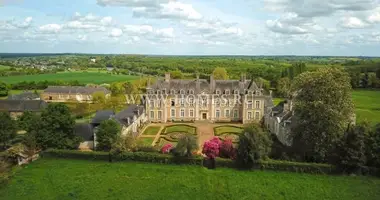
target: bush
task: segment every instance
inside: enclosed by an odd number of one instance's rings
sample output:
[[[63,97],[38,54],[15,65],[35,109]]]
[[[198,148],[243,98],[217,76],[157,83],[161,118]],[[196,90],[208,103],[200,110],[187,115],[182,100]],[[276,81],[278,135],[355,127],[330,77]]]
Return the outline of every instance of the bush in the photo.
[[[219,150],[221,142],[220,142],[219,138],[215,137],[214,138],[204,143],[202,153],[206,155],[208,159],[215,159],[218,155],[219,157]]]
[[[182,157],[186,156],[187,157],[191,157],[193,152],[197,150],[198,149],[198,145],[197,140],[193,135],[189,134],[184,134],[179,140],[176,146],[176,147],[173,151],[174,155],[177,156]]]
[[[134,151],[139,152],[159,152],[159,151],[158,147],[152,146],[141,145],[137,145],[136,150]]]
[[[118,153],[134,151],[136,150],[136,141],[134,137],[130,136],[121,136],[116,139],[116,140],[117,141],[112,144],[111,152],[114,154],[118,154]]]
[[[173,147],[172,144],[169,143],[169,144],[164,145],[161,149],[161,153],[166,154],[170,152]]]
[[[232,139],[226,139],[221,143],[219,153],[220,157],[224,158],[235,159],[236,159],[236,155],[237,151],[234,147],[233,144]]]
[[[239,144],[237,152],[237,161],[239,166],[245,168],[251,168],[255,162],[261,159],[267,158],[271,148],[272,141],[271,141],[268,133],[263,131],[257,124],[252,124],[247,126],[244,130],[243,134],[239,135]]]
[[[286,161],[268,160],[264,160],[266,161],[260,160],[262,161],[257,162],[255,166],[256,169],[267,170],[283,171],[298,172],[304,173],[319,174],[329,174],[336,173],[336,168],[332,165],[324,164],[312,163],[308,163],[292,162]]]
[[[106,120],[101,123],[96,133],[96,139],[98,143],[97,145],[97,149],[100,150],[107,151],[111,150],[113,144],[118,141],[120,132],[120,126],[115,120],[111,119],[110,120]],[[119,141],[120,145],[124,141]]]

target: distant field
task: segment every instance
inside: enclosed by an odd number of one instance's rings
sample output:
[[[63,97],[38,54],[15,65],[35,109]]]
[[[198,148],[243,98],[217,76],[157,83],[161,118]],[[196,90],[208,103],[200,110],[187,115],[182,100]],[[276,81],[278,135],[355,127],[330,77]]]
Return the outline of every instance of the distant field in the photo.
[[[11,68],[9,66],[1,65],[0,66],[0,70],[5,70]]]
[[[144,199],[176,199],[180,200],[195,199],[216,199],[220,200],[227,199],[235,200],[268,199],[278,200],[282,199],[301,200],[322,200],[326,199],[359,200],[380,200],[380,179],[376,178],[359,176],[335,176],[266,171],[245,171],[223,168],[218,168],[214,170],[209,170],[199,166],[171,165],[131,162],[113,162],[62,159],[42,158],[35,162],[17,171],[8,184],[0,188],[0,199],[15,200],[31,199],[35,200],[40,199],[131,199],[135,200]]]
[[[115,75],[106,73],[88,72],[63,72],[65,73],[47,74],[27,75],[17,76],[1,77],[2,81],[7,82],[5,83],[11,84],[20,82],[25,81],[37,81],[35,82],[47,80],[48,81],[55,81],[59,80],[64,81],[73,81],[77,80],[80,83],[86,84],[91,83],[97,84],[114,82],[123,81],[133,80],[138,78],[137,76],[121,75]]]

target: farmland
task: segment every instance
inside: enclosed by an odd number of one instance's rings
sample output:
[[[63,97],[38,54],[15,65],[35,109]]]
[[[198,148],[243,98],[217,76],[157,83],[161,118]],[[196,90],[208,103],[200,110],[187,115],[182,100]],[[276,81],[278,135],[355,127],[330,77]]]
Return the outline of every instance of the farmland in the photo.
[[[134,80],[138,78],[137,76],[123,75],[117,75],[105,73],[91,72],[62,72],[64,73],[48,74],[25,75],[15,76],[1,77],[2,81],[3,81],[9,84],[12,84],[24,81],[33,81],[37,82],[42,81],[61,81],[66,82],[73,81],[77,81],[82,84],[94,83],[95,84],[108,83],[122,81]]]
[[[218,168],[214,170],[210,170],[197,166],[190,166],[162,165],[149,163],[123,162],[109,163],[101,161],[67,160],[63,159],[43,158],[18,171],[7,185],[0,189],[0,199],[91,199],[95,198],[100,199],[343,199],[347,200],[354,199],[364,199],[368,200],[380,198],[380,179],[368,177],[334,176],[302,174],[283,172],[259,171],[238,171],[234,169]]]
[[[352,93],[352,97],[355,105],[355,110],[358,123],[359,122],[367,120],[368,122],[375,123],[380,123],[380,91],[362,90],[357,90]]]

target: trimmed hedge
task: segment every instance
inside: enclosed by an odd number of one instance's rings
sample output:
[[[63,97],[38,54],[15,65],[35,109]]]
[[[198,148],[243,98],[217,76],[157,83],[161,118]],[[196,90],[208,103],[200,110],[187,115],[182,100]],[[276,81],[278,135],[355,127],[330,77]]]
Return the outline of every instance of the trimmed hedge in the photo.
[[[215,136],[222,136],[224,134],[231,134],[238,135],[241,133],[231,132],[218,132],[217,129],[220,128],[218,129],[225,127],[229,127],[233,128],[240,129],[243,131],[244,129],[243,127],[232,125],[220,125],[222,126],[217,126],[213,128],[213,129]]]
[[[194,129],[194,133],[190,133],[193,135],[197,135],[197,127],[190,125],[186,124],[182,124],[180,123],[178,124],[168,125],[163,128],[160,134],[161,135],[167,135],[167,134],[180,132],[182,131],[174,131],[166,132],[167,128],[178,126],[186,126]],[[185,133],[187,132],[182,132]]]
[[[135,161],[152,163],[171,164],[203,165],[204,158],[199,156],[194,157],[190,158],[181,158],[175,157],[169,154],[162,154],[154,152],[128,152],[116,155],[112,155],[107,152],[84,152],[73,150],[57,150],[51,149],[44,152],[42,156],[47,157],[69,158],[73,159],[92,160],[115,161],[115,162],[130,161]],[[318,174],[329,174],[336,173],[336,170],[334,166],[326,164],[308,163],[290,162],[286,161],[268,160],[263,160],[258,162],[254,165],[253,169],[265,170],[284,171],[305,173]],[[216,167],[221,167],[236,168],[235,161],[229,159],[215,158]]]

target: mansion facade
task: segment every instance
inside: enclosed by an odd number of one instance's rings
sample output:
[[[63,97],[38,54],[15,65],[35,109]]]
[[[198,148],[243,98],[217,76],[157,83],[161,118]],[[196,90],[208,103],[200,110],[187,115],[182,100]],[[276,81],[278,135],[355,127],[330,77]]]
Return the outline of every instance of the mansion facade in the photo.
[[[240,80],[217,80],[211,75],[209,80],[197,78],[192,80],[176,79],[171,79],[169,73],[165,73],[165,79],[156,81],[153,85],[148,84],[145,100],[147,119],[151,122],[160,123],[176,121],[181,122],[205,121],[212,122],[239,122],[243,123],[258,122],[264,117],[266,109],[265,108],[268,101],[272,101],[271,96],[263,93],[266,92],[252,80],[248,80],[244,74],[242,74]]]

